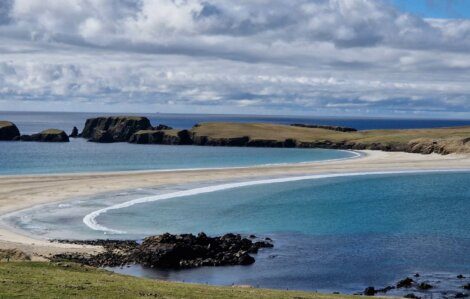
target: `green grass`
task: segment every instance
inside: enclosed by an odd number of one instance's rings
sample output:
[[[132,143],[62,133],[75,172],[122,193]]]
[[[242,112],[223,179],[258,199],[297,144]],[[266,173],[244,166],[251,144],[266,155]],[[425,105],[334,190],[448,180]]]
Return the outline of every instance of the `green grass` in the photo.
[[[58,135],[64,133],[64,131],[63,130],[55,129],[47,129],[42,131],[41,130],[40,134],[45,134]]]
[[[14,124],[8,121],[0,121],[0,127],[10,126]]]
[[[116,274],[108,271],[72,264],[59,265],[45,262],[2,262],[0,266],[0,298],[13,298],[17,297],[28,298],[142,298],[270,298],[314,298],[318,299],[331,298],[352,298],[351,296],[339,295],[327,295],[305,292],[270,290],[264,289],[233,287],[220,287],[192,284],[159,281]]]
[[[291,138],[301,142],[307,142],[327,140],[332,141],[349,141],[366,144],[378,143],[387,144],[402,144],[420,138],[442,139],[453,138],[466,138],[470,137],[470,126],[464,127],[443,128],[429,129],[395,130],[368,130],[353,132],[341,132],[316,128],[306,128],[264,123],[229,123],[220,122],[216,123],[203,123],[191,130],[199,136],[206,136],[216,138],[228,138],[248,136],[252,139],[261,139],[283,141],[288,138]]]

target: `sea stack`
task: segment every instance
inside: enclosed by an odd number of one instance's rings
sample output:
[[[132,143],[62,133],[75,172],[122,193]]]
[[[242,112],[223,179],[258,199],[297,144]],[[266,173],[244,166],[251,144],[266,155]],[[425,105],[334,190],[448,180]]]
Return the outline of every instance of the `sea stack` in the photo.
[[[20,134],[20,133],[17,127],[14,123],[7,121],[0,121],[0,141],[6,141],[19,140]]]
[[[69,136],[69,137],[74,138],[78,137],[78,128],[74,126],[70,135]]]
[[[86,123],[81,135],[82,137],[94,142],[127,142],[134,133],[141,130],[151,129],[152,127],[148,118],[136,116],[112,116],[108,117],[100,117],[87,119]]]

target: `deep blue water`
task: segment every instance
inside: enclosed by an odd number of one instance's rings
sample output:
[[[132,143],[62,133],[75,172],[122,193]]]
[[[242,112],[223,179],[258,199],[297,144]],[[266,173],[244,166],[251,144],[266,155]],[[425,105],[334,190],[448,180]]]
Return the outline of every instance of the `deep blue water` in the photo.
[[[197,114],[169,114],[141,113],[140,115],[148,117],[154,126],[161,123],[180,129],[185,128],[189,128],[198,123],[203,122],[217,121],[236,122],[264,122],[286,124],[298,123],[345,126],[352,127],[360,130],[375,129],[401,129],[428,128],[470,125],[470,120],[403,119],[369,118],[301,117],[303,116],[267,116],[245,115],[219,115]],[[22,134],[29,134],[38,132],[44,129],[51,128],[63,129],[69,133],[75,125],[81,131],[87,118],[113,114],[109,113],[85,113],[41,112],[4,112],[0,111],[0,120],[8,120],[14,122],[19,128]]]
[[[458,283],[455,278],[458,273],[470,274],[470,173],[448,173],[444,174],[419,174],[385,175],[369,177],[353,177],[283,183],[266,186],[261,185],[137,205],[124,209],[111,211],[98,217],[100,223],[115,229],[121,229],[135,235],[167,232],[177,233],[206,231],[211,234],[237,232],[272,237],[276,246],[272,249],[263,250],[257,257],[254,265],[247,267],[202,268],[185,271],[157,271],[135,266],[117,271],[162,279],[214,284],[246,284],[263,287],[290,289],[317,290],[325,292],[340,291],[346,293],[362,291],[366,286],[384,287],[416,272],[426,276],[437,287],[432,291],[437,293]],[[121,219],[127,219],[124,226]]]

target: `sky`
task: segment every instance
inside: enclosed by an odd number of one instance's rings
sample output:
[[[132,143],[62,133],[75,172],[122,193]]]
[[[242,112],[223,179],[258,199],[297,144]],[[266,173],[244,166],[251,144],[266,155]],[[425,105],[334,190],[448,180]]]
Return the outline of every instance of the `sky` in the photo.
[[[461,118],[470,118],[470,0],[240,0],[236,1],[202,0],[0,0],[0,110],[195,113],[266,114],[328,116],[363,116]]]

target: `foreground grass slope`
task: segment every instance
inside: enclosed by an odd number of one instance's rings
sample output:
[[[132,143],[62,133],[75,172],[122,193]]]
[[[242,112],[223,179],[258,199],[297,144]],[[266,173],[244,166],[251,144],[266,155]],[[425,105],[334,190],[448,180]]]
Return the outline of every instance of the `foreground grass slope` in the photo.
[[[102,270],[73,264],[60,265],[42,262],[5,262],[0,264],[0,298],[24,297],[29,298],[68,298],[72,297],[85,298],[298,298],[314,298],[318,299],[329,298],[351,298],[350,296],[336,295],[324,295],[304,292],[284,291],[234,287],[220,287],[158,281],[121,275]]]

